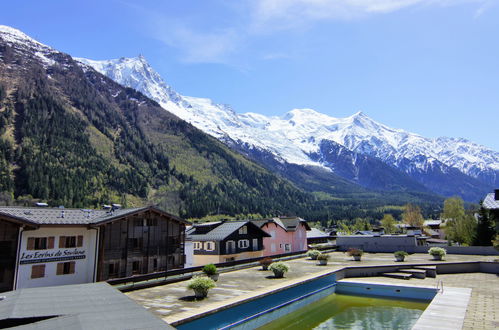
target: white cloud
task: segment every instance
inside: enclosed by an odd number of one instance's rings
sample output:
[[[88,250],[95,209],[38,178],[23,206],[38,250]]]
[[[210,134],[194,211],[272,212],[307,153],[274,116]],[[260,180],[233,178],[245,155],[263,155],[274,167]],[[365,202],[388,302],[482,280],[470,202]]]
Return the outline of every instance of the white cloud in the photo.
[[[488,0],[259,0],[254,2],[253,13],[253,19],[254,27],[257,31],[274,30],[285,30],[300,27],[317,21],[328,20],[346,20],[365,17],[369,15],[391,13],[406,8],[418,6],[449,6],[469,2],[483,3]]]

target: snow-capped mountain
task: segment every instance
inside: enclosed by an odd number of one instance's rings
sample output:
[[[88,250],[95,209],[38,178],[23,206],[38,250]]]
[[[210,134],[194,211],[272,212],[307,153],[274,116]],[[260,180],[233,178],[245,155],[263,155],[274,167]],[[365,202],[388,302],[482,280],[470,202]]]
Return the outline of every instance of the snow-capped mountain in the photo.
[[[215,103],[209,99],[183,96],[175,92],[151,67],[143,56],[135,58],[122,58],[114,60],[98,61],[78,59],[83,65],[89,65],[121,84],[134,88],[155,100],[165,109],[213,136],[229,144],[235,144],[246,153],[251,154],[251,149],[272,154],[278,161],[294,164],[321,167],[339,174],[346,172],[339,168],[338,154],[334,157],[335,161],[331,162],[331,152],[349,154],[349,160],[355,167],[356,155],[364,155],[380,160],[386,165],[401,171],[433,191],[444,195],[462,194],[467,200],[472,200],[499,183],[499,153],[485,147],[463,139],[445,138],[431,139],[399,129],[394,129],[373,120],[361,112],[345,118],[335,118],[310,109],[295,109],[282,116],[270,117],[255,113],[238,114],[229,106]],[[335,148],[326,151],[327,142],[334,142]],[[357,177],[353,175],[347,178],[355,181]],[[477,192],[472,194],[465,193],[471,189]],[[442,182],[446,182],[447,187],[440,187]],[[447,176],[446,180],[437,179],[443,176]]]

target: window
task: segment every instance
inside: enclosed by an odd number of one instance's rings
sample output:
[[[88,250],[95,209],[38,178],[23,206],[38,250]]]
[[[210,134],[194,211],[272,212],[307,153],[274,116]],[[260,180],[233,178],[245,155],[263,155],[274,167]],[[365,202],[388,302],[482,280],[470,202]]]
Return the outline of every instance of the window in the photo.
[[[215,243],[211,241],[207,242],[205,242],[205,250],[210,251],[214,251],[215,249]]]
[[[129,248],[134,249],[138,249],[142,248],[143,244],[143,239],[141,238],[130,238],[129,241]]]
[[[239,234],[242,235],[247,234],[247,226],[244,226],[239,229]]]
[[[59,239],[59,248],[72,248],[79,247],[83,246],[83,237],[84,236],[81,235],[77,236],[60,236]]]
[[[230,258],[225,258],[225,262],[228,262],[235,261],[235,257],[228,257]]]
[[[57,263],[57,275],[61,275],[74,274],[75,272],[75,263],[74,261],[72,262]]]
[[[134,222],[134,226],[136,227],[140,227],[144,226],[144,220],[142,219],[135,219]]]
[[[117,277],[119,272],[119,262],[114,262],[116,263],[110,263],[108,266],[108,276],[111,277]]]
[[[201,250],[202,248],[202,243],[200,242],[193,242],[193,249],[196,250]]]
[[[250,247],[249,246],[249,240],[245,239],[241,240],[239,240],[238,243],[238,247],[242,249]]]
[[[31,275],[31,279],[41,278],[45,277],[45,265],[33,265],[32,268]]]
[[[141,269],[140,270],[141,266],[141,265],[140,261],[133,261],[132,264],[132,274],[136,274],[140,273]]]
[[[256,238],[255,237],[252,241],[252,245],[253,251],[258,251],[258,239]]]
[[[54,247],[54,237],[29,237],[27,243],[27,250],[38,250],[53,249]]]
[[[290,252],[291,250],[291,244],[285,244],[285,250],[286,252]]]
[[[158,224],[158,220],[156,219],[147,219],[147,226],[151,227],[152,226],[157,226]]]

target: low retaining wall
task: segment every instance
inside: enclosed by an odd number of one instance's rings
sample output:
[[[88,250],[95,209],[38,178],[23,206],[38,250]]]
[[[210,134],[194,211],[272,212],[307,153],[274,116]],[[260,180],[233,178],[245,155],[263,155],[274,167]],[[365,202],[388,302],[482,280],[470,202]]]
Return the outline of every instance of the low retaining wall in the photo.
[[[338,251],[346,251],[350,248],[356,248],[361,249],[366,252],[379,253],[392,253],[396,251],[401,250],[405,251],[409,253],[427,253],[431,246],[398,246],[368,245],[358,245],[352,244],[350,245],[344,245],[338,246]],[[499,256],[499,251],[490,246],[444,246],[448,254],[476,255],[488,255]]]

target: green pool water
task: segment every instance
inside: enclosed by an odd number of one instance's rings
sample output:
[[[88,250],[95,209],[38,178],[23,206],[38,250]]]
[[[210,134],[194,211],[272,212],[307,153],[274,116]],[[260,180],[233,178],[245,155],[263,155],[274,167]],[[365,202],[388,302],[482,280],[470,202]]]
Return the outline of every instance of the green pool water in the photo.
[[[333,294],[327,297],[313,303],[266,325],[260,328],[265,330],[276,329],[350,329],[411,329],[430,302],[423,301],[403,300],[373,297],[338,294]]]

